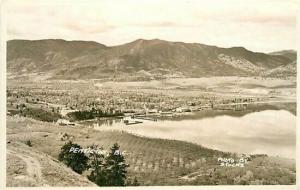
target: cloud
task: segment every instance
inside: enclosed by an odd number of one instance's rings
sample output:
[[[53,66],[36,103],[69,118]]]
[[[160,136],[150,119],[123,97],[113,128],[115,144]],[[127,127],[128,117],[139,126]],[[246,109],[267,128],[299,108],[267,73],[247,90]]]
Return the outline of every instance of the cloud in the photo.
[[[93,34],[105,32],[109,32],[117,27],[114,26],[105,24],[106,23],[96,22],[83,22],[75,20],[69,20],[62,23],[61,26],[62,27],[71,31],[76,31],[80,33],[91,34]]]
[[[245,17],[241,17],[236,19],[236,21],[246,23],[264,24],[273,25],[278,25],[292,27],[296,27],[296,16],[278,17],[280,16],[247,16]]]
[[[203,43],[225,47],[236,46],[244,46],[250,50],[261,51],[270,51],[282,49],[295,49],[296,27],[296,0],[290,0],[283,1],[275,0],[245,0],[241,1],[235,0],[153,0],[149,1],[131,0],[89,0],[88,2],[81,0],[48,0],[7,0],[7,26],[9,39],[20,38],[28,39],[61,38],[69,40],[91,40],[110,45],[115,45],[125,43],[140,38],[161,38],[166,40]]]

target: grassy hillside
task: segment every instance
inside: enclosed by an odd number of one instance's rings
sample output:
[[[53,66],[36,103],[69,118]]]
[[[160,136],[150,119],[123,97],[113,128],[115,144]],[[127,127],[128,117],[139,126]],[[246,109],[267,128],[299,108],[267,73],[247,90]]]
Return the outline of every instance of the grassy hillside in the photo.
[[[15,141],[8,141],[7,148],[6,171],[6,187],[24,187],[47,186],[96,186],[91,182],[85,177],[78,174],[71,169],[67,167],[56,159],[21,142]]]
[[[52,79],[99,79],[108,78],[116,80],[147,80],[155,78],[157,79],[175,77],[194,77],[217,76],[258,76],[270,70],[279,67],[284,67],[293,61],[287,57],[282,55],[275,55],[253,52],[241,47],[223,48],[194,43],[173,42],[156,39],[152,40],[146,40],[140,39],[123,45],[108,47],[95,42],[77,41],[68,41],[57,39],[46,39],[33,41],[25,40],[12,40],[7,42],[7,68],[14,78],[23,77],[28,77],[29,74],[45,76]],[[287,68],[293,71],[294,68]]]
[[[218,157],[228,157],[237,158],[237,155],[208,149],[195,144],[174,140],[156,139],[141,137],[123,132],[111,131],[96,131],[92,129],[77,127],[65,127],[47,123],[36,121],[32,119],[20,117],[8,117],[7,126],[7,140],[11,143],[24,143],[29,139],[32,145],[31,149],[45,153],[55,158],[57,158],[61,146],[69,140],[77,143],[84,147],[94,144],[101,146],[106,149],[117,141],[120,145],[122,151],[126,151],[126,162],[130,164],[128,176],[130,178],[137,177],[138,181],[143,185],[190,185],[194,184],[198,185],[211,184],[295,184],[295,161],[281,158],[272,158],[261,155],[255,155],[251,156],[251,160],[244,168],[240,167],[221,167],[217,161]],[[66,134],[66,138],[62,138],[62,134]]]

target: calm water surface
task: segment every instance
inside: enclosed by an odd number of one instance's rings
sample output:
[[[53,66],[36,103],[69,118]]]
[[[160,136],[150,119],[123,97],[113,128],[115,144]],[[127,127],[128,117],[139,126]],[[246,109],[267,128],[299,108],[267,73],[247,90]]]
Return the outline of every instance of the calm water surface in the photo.
[[[103,121],[99,121],[99,126],[94,128],[98,130],[121,130],[135,134],[149,137],[181,140],[196,143],[209,148],[225,151],[234,152],[254,154],[256,153],[291,158],[295,158],[296,130],[296,116],[287,111],[281,110],[267,110],[263,111],[250,113],[240,117],[236,117],[225,115],[196,119],[187,119],[178,121],[166,120],[162,120],[157,122],[151,121],[145,121],[141,124],[125,125],[121,119],[111,119]]]

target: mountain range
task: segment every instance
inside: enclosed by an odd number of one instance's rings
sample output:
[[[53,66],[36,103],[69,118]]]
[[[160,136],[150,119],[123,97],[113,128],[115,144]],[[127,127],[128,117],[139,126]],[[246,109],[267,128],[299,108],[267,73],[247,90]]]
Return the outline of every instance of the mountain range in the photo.
[[[175,77],[199,77],[222,76],[253,76],[276,77],[283,77],[296,76],[296,62],[297,56],[295,51],[291,50],[287,50],[269,53],[270,54],[249,51],[243,47],[224,48],[196,43],[173,42],[156,39],[150,40],[139,39],[132,42],[116,46],[107,46],[96,42],[88,41],[68,41],[60,39],[47,39],[43,40],[11,40],[7,42],[7,72],[9,77],[15,78],[33,75],[43,76],[47,79],[108,79],[131,80],[142,80],[159,79]]]

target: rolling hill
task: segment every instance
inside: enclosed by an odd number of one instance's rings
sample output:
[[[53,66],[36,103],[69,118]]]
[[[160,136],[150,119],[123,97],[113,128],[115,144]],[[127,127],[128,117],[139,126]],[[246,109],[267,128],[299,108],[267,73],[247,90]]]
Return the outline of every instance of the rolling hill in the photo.
[[[297,59],[297,52],[293,50],[284,50],[282,51],[272,52],[268,54],[273,55],[280,55],[288,58],[294,61]]]
[[[195,43],[172,42],[157,39],[149,40],[140,39],[126,44],[109,47],[96,42],[86,41],[67,41],[59,39],[48,39],[46,40],[12,40],[7,42],[7,70],[10,77],[15,78],[33,75],[34,76],[46,76],[51,79],[94,79],[113,78],[123,80],[142,80],[168,78],[187,77],[226,76],[282,76],[287,72],[289,76],[296,74],[296,52],[292,51],[285,51],[267,54],[250,51],[242,47],[223,48]]]

